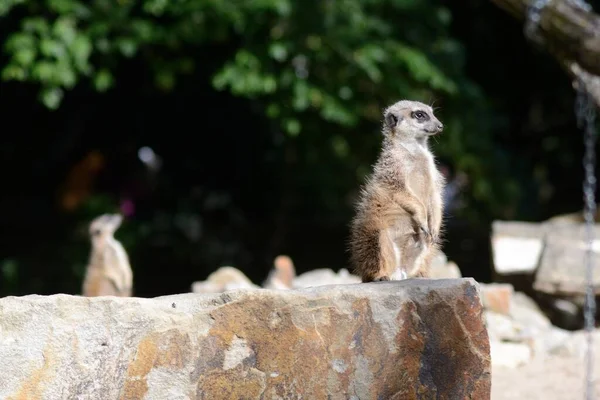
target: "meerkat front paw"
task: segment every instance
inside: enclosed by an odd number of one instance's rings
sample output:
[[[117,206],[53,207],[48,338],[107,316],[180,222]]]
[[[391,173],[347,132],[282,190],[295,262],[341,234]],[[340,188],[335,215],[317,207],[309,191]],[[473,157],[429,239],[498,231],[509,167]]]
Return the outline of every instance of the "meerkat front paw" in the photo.
[[[431,231],[429,230],[427,220],[425,219],[422,220],[418,218],[414,218],[413,221],[413,229],[414,229],[417,236],[429,242],[431,239]]]
[[[391,277],[391,280],[403,280],[408,279],[408,275],[406,271],[403,268],[399,267],[394,271],[394,272]]]
[[[390,281],[390,277],[388,276],[379,276],[381,277],[374,278],[374,280],[372,281],[377,282],[386,281]]]
[[[433,245],[437,243],[439,238],[438,232],[435,231],[430,229],[430,234],[426,236],[425,237],[426,241],[429,245]]]

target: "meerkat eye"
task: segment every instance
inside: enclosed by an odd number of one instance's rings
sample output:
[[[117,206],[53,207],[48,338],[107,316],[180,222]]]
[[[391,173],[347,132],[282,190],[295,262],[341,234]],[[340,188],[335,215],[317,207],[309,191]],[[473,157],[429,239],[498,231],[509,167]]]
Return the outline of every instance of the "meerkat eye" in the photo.
[[[96,236],[100,235],[101,231],[98,229],[96,230],[94,230],[91,232],[92,236]]]
[[[425,121],[429,119],[429,118],[428,114],[422,111],[416,111],[412,113],[412,117],[420,121]]]

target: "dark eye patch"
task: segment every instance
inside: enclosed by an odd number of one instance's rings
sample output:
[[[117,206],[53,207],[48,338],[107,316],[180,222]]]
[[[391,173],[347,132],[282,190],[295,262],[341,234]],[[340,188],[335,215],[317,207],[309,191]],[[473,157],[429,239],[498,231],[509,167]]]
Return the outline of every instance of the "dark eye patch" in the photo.
[[[91,232],[92,236],[96,236],[100,235],[101,231],[102,230],[97,229],[95,230],[94,230]]]
[[[415,111],[414,110],[411,114],[411,117],[418,120],[419,121],[426,121],[430,119],[428,114],[426,112],[419,110]]]

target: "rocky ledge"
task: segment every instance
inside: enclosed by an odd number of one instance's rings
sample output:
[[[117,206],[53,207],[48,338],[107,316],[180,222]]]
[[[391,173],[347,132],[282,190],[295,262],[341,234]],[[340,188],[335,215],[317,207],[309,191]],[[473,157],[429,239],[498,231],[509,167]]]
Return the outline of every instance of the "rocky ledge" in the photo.
[[[321,286],[292,290],[243,289],[219,294],[182,294],[151,299],[106,297],[88,298],[67,295],[7,297],[0,300],[0,399],[246,399],[490,399],[490,346],[483,318],[479,286],[474,280],[467,278]]]

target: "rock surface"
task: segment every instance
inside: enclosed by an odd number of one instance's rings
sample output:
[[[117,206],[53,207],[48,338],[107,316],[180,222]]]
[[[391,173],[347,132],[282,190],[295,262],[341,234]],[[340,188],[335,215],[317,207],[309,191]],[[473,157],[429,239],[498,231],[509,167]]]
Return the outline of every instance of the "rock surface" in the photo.
[[[448,261],[447,257],[441,250],[432,261],[430,268],[430,273],[429,277],[436,279],[457,279],[462,277],[461,272],[457,264],[451,261]]]
[[[485,309],[502,314],[509,315],[510,313],[510,308],[514,291],[513,285],[508,284],[492,283],[490,284],[480,284],[483,305]]]
[[[547,233],[539,268],[536,273],[533,289],[547,293],[562,295],[580,295],[585,293],[586,278],[585,261],[586,244],[585,239],[585,224],[561,225],[555,224]],[[595,239],[592,245],[592,255],[595,268],[593,272],[593,283],[596,288],[596,295],[600,294],[600,240]],[[595,238],[600,237],[600,228],[596,225],[593,233]]]
[[[300,399],[489,399],[491,387],[489,342],[483,321],[478,285],[471,279],[449,280],[415,280],[329,286],[295,290],[241,290],[218,294],[183,294],[152,299],[103,297],[87,298],[64,295],[11,297],[0,299],[0,398],[5,399]]]

